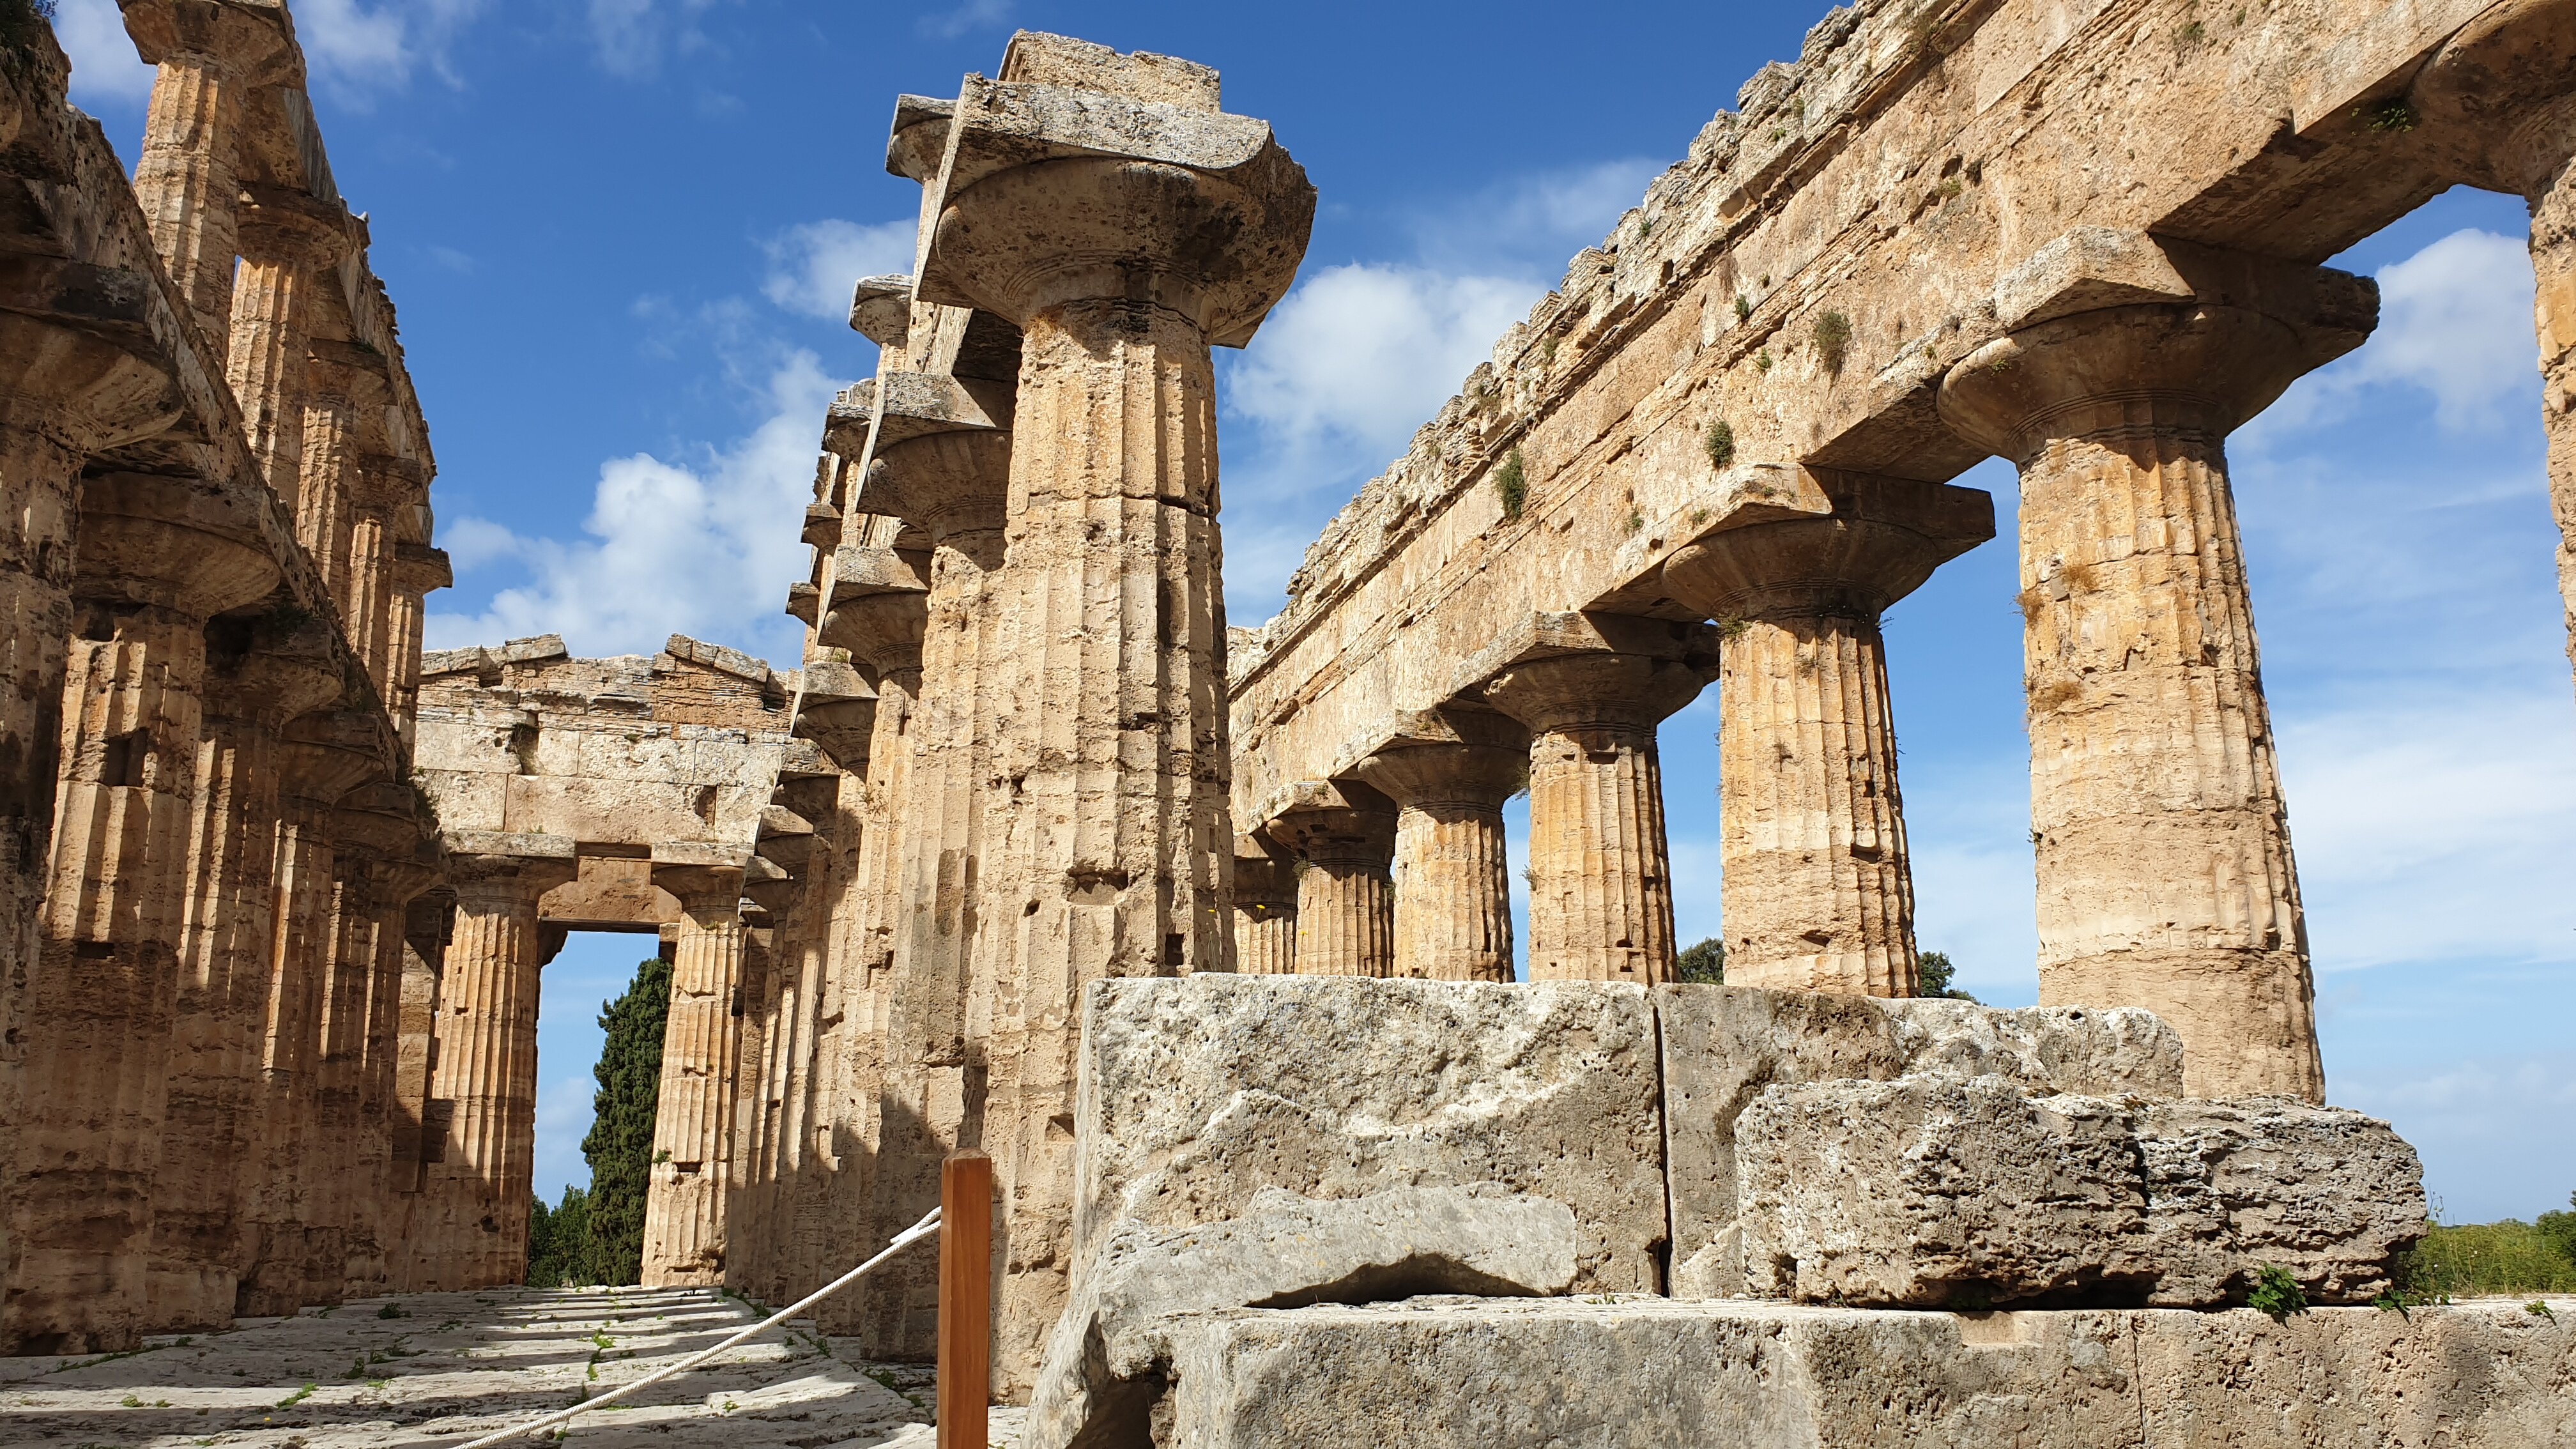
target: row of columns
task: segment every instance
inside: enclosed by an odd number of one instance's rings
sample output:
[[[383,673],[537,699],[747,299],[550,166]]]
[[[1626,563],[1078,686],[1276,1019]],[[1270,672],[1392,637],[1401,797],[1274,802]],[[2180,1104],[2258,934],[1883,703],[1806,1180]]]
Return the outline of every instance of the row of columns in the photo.
[[[0,1120],[8,1124],[0,1199],[0,1353],[120,1351],[149,1333],[221,1328],[237,1313],[284,1312],[386,1283],[404,975],[436,969],[408,947],[410,907],[437,879],[384,714],[352,682],[328,621],[305,613],[255,513],[271,505],[224,471],[225,448],[187,443],[151,452],[153,472],[119,464],[115,449],[171,431],[174,361],[139,330],[98,324],[71,293],[62,317],[14,311],[0,319],[0,608],[8,677],[0,691],[0,1037]],[[200,358],[232,381],[251,453],[274,485],[295,445],[297,333],[321,259],[298,249],[346,215],[307,199],[248,196],[238,181],[247,96],[297,79],[300,61],[274,7],[135,0],[124,12],[146,55],[160,64],[135,191]],[[91,283],[100,297],[152,298],[162,281],[141,274]],[[239,257],[292,251],[295,266],[236,270]]]

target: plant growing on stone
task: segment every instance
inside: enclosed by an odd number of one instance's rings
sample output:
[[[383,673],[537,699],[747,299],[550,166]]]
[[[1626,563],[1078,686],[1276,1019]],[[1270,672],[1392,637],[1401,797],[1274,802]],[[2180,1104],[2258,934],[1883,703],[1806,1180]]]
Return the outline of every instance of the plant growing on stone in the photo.
[[[1838,377],[1843,368],[1853,333],[1851,321],[1844,312],[1828,311],[1819,318],[1815,326],[1814,335],[1820,358],[1828,374]]]
[[[1734,459],[1736,450],[1734,434],[1730,424],[1722,419],[1711,425],[1704,437],[1704,448],[1713,467],[1722,470],[1730,465]]]
[[[2302,1286],[2288,1270],[2278,1265],[2266,1264],[2257,1269],[2254,1285],[2247,1298],[2247,1306],[2272,1317],[2276,1322],[2285,1322],[2288,1317],[2306,1314],[2308,1305]]]
[[[1522,515],[1527,493],[1526,467],[1522,451],[1516,447],[1497,469],[1494,476],[1495,489],[1506,521],[1518,521]]]
[[[2369,130],[2385,133],[2401,133],[2415,129],[2419,118],[2410,104],[2402,99],[2396,99],[2375,107],[2363,107],[2356,110]]]
[[[1733,301],[1734,313],[1739,323],[1748,320],[1752,309],[1749,297],[1740,292]]]
[[[1760,351],[1755,360],[1755,364],[1759,373],[1767,374],[1774,365],[1774,360],[1769,350],[1765,348]]]

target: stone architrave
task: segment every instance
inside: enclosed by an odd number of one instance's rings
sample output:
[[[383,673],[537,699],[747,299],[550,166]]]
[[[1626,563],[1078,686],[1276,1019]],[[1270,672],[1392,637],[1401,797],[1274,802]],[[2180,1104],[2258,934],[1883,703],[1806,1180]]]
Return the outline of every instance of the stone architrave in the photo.
[[[1650,986],[1670,978],[1676,959],[1669,857],[1656,733],[1660,722],[1696,697],[1707,678],[1697,657],[1605,650],[1554,654],[1513,662],[1485,686],[1486,700],[1530,729],[1529,786],[1531,796],[1529,980],[1616,980]]]
[[[219,1331],[232,1320],[242,1259],[244,1161],[264,1116],[261,1078],[276,932],[277,847],[281,815],[282,732],[289,720],[336,700],[343,686],[319,621],[306,621],[281,637],[270,637],[267,621],[221,621],[212,629],[191,858],[192,893],[182,954],[160,1166],[155,1183],[148,1325],[153,1332]]]
[[[1231,851],[1212,346],[1243,346],[1291,282],[1311,228],[1315,192],[1264,123],[1219,110],[1217,75],[1205,67],[1025,32],[1014,38],[997,80],[966,79],[928,197],[916,300],[984,308],[1022,330],[1003,595],[1021,602],[1002,632],[1008,672],[996,681],[994,776],[1010,793],[995,803],[980,914],[1002,1003],[993,1020],[992,1090],[984,1132],[1009,1207],[994,1381],[1009,1396],[1025,1393],[1049,1327],[1062,1308],[1072,1194],[1069,1133],[1079,994],[1094,979],[1183,973],[1229,962]]]
[[[1946,560],[1993,536],[1991,500],[1973,490],[1862,475],[1818,474],[1836,510],[1828,517],[1791,519],[1719,531],[1679,550],[1664,564],[1663,581],[1674,596],[1720,624],[1720,825],[1727,977],[1738,985],[1906,997],[1918,990],[1913,900],[1880,616]]]
[[[2576,663],[2576,5],[2566,0],[2508,0],[2487,7],[2444,44],[2415,80],[2415,92],[2427,129],[2460,153],[2456,164],[2472,185],[2522,195],[2530,207],[2530,249],[2536,278],[2536,315],[2552,503],[2561,538],[2557,567],[2565,604],[2570,660]]]
[[[1268,837],[1292,853],[1298,861],[1295,963],[1299,974],[1377,977],[1392,975],[1395,957],[1394,890],[1391,871],[1399,818],[1395,803],[1364,784],[1321,781],[1300,788],[1296,797],[1265,828]]]
[[[1261,836],[1239,835],[1235,846],[1234,893],[1236,972],[1249,975],[1284,975],[1296,973],[1298,864]]]
[[[241,407],[248,445],[265,478],[291,512],[297,509],[303,481],[303,440],[307,403],[307,355],[319,292],[331,277],[330,267],[355,243],[355,223],[344,207],[301,193],[264,186],[246,187],[236,221],[241,259],[232,287],[227,378]]]
[[[303,67],[283,0],[119,0],[126,28],[144,62],[157,66],[134,184],[154,245],[218,363],[231,339],[242,149],[249,96],[258,89],[301,84]]]
[[[1410,720],[1396,743],[1363,761],[1354,773],[1399,805],[1392,879],[1394,946],[1390,976],[1441,980],[1505,982],[1515,979],[1509,872],[1502,806],[1530,782],[1528,731],[1495,712],[1452,707]]]
[[[714,1285],[726,1282],[726,1207],[732,1174],[741,1041],[736,1018],[744,982],[745,933],[740,908],[743,872],[740,865],[656,865],[654,883],[678,899],[682,907],[654,1135],[655,1147],[645,1226],[643,1272],[646,1286]]]
[[[158,1169],[184,925],[209,618],[264,596],[280,577],[258,540],[236,533],[222,489],[197,479],[109,473],[82,482],[73,588],[76,610],[61,701],[60,782],[40,949],[27,978],[21,1022],[24,1093],[12,1131],[14,1276],[0,1314],[0,1350],[18,1353],[116,1351],[135,1346],[145,1319],[154,1175]]]
[[[571,842],[546,837],[467,835],[451,837],[450,875],[457,897],[452,939],[445,952],[439,1046],[430,1098],[431,1121],[445,1120],[444,1138],[429,1166],[415,1223],[414,1257],[451,1266],[450,1289],[516,1283],[524,1274],[526,1228],[533,1167],[535,1039],[540,959],[539,902],[546,891],[574,877]]]
[[[2193,1094],[2323,1096],[2306,936],[2222,440],[2302,374],[2361,344],[2376,319],[2376,288],[2358,277],[2132,237],[2115,240],[2166,260],[2198,301],[2131,305],[2045,317],[1984,346],[1949,371],[1939,398],[1943,417],[1963,435],[2020,465],[2019,518],[2043,1004],[2149,1007],[2184,1037]]]

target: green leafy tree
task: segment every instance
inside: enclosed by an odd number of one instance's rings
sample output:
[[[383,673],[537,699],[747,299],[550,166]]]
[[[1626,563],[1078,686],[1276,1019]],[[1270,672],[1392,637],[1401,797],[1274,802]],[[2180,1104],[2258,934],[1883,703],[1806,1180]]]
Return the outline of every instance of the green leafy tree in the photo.
[[[598,1020],[606,1036],[596,1068],[595,1120],[582,1145],[593,1175],[583,1224],[587,1247],[575,1276],[580,1282],[619,1285],[640,1282],[646,1197],[650,1176],[664,1042],[672,984],[671,965],[656,956],[642,960],[626,993],[604,1006]]]
[[[1688,984],[1725,984],[1725,948],[1721,938],[1709,937],[1681,952],[1677,960],[1676,981]]]
[[[2571,1268],[2576,1268],[2576,1193],[2570,1193],[2570,1211],[2554,1211],[2540,1214],[2536,1226],[2540,1233],[2560,1255],[2568,1260]]]
[[[550,1210],[541,1198],[532,1200],[526,1284],[536,1287],[558,1287],[594,1281],[586,1271],[590,1257],[588,1193],[579,1186],[566,1184],[560,1205]]]
[[[1919,980],[1917,997],[1953,999],[1973,1002],[1977,1000],[1972,994],[1953,986],[1955,967],[1945,952],[1931,951],[1920,953],[1918,967]]]

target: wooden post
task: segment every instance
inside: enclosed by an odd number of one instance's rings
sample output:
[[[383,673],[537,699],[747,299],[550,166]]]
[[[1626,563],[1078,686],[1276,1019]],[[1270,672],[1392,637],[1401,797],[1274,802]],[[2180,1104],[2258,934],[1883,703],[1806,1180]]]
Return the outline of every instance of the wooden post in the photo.
[[[987,1449],[992,1339],[991,1279],[993,1168],[989,1156],[971,1150],[946,1159],[942,1173],[936,1424],[936,1449]]]

